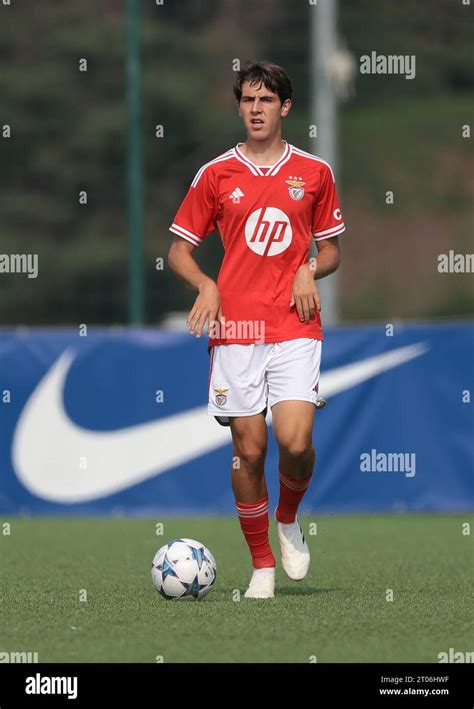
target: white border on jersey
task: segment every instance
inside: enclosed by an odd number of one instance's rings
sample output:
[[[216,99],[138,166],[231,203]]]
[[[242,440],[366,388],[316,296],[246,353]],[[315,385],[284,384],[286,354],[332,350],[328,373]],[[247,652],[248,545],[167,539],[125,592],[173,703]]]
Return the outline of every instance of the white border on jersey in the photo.
[[[344,223],[337,226],[330,229],[319,232],[312,233],[313,237],[314,237],[315,241],[321,240],[329,238],[336,236],[345,231],[345,227]]]
[[[233,153],[233,149],[230,150],[207,163],[202,166],[198,171],[195,176],[191,184],[192,187],[196,187],[196,186],[207,167],[218,162],[224,161],[234,157]]]
[[[255,176],[269,177],[277,174],[280,169],[289,159],[292,153],[292,146],[287,141],[283,141],[285,144],[285,149],[277,162],[271,166],[267,173],[263,173],[260,168],[266,166],[259,166],[254,163],[246,156],[242,153],[239,147],[242,143],[237,144],[234,148],[234,156],[241,162],[246,165]]]
[[[170,231],[183,238],[191,243],[196,246],[199,246],[203,241],[203,239],[175,223],[173,223],[169,228]]]
[[[293,153],[309,159],[312,159],[321,163],[325,164],[329,169],[331,173],[334,182],[335,184],[335,179],[333,171],[329,163],[328,164],[325,160],[293,146]]]

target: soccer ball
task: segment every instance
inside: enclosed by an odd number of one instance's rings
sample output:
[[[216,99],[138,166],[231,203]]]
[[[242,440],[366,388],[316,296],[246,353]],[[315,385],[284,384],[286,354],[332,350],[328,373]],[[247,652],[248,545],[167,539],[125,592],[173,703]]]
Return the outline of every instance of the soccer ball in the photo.
[[[185,538],[178,538],[170,541],[158,550],[153,560],[151,572],[153,584],[162,597],[168,600],[199,600],[209,593],[216,580],[216,564],[213,556],[205,546],[196,540]]]

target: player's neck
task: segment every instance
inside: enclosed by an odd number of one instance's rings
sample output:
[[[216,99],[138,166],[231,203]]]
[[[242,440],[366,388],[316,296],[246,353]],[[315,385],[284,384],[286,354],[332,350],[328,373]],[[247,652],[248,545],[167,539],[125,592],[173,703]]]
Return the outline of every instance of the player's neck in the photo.
[[[285,149],[285,144],[282,139],[280,134],[263,141],[256,141],[248,137],[244,144],[240,144],[239,148],[244,155],[256,165],[272,165],[276,163],[282,155]]]

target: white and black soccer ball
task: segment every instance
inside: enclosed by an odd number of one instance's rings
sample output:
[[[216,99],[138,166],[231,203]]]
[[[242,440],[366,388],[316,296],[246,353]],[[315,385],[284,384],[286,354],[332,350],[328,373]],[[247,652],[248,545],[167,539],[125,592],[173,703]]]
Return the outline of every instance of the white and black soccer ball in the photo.
[[[199,600],[209,593],[216,580],[216,564],[214,558],[208,549],[201,543],[195,540],[186,538],[178,538],[170,541],[158,550],[153,560],[151,573],[153,584],[162,597],[168,600]]]

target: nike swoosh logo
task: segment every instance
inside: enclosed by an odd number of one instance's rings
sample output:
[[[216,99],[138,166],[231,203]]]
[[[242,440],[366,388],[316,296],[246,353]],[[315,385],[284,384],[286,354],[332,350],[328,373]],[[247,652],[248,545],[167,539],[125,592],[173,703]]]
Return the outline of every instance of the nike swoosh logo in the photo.
[[[207,413],[207,405],[155,421],[108,432],[94,431],[80,427],[70,420],[64,408],[63,394],[68,373],[76,354],[67,350],[55,363],[39,383],[24,406],[16,427],[12,448],[13,466],[17,476],[28,491],[44,500],[60,503],[75,503],[88,501],[116,493],[167,471],[230,442],[230,431],[218,425]],[[381,373],[422,355],[428,348],[422,342],[331,370],[321,375],[320,389],[326,397],[333,396]]]

